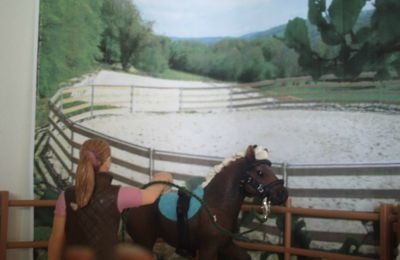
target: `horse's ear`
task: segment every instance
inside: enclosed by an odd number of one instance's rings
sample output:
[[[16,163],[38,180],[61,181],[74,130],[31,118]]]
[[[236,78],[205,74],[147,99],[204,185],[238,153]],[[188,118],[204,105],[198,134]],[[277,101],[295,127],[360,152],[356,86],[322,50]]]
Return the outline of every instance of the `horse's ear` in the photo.
[[[245,156],[247,160],[251,162],[254,161],[255,161],[255,153],[254,149],[252,145],[249,145],[246,151],[246,155]]]

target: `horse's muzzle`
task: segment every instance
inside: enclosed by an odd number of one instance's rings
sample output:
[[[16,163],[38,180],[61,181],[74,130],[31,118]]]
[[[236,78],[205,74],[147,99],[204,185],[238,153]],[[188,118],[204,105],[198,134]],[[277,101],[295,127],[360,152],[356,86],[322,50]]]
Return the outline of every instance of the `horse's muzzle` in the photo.
[[[270,200],[273,205],[280,205],[285,203],[288,197],[288,190],[283,186],[279,187],[278,187],[270,191],[268,195],[267,194],[268,200]]]

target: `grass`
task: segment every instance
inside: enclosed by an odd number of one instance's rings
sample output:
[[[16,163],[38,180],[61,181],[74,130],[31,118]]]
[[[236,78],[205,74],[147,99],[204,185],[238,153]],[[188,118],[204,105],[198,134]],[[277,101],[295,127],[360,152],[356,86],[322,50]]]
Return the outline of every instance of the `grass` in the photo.
[[[88,102],[80,100],[76,100],[78,101],[68,102],[70,103],[64,103],[63,105],[63,109],[67,109],[73,107],[78,106],[83,104],[87,104]]]
[[[71,117],[87,112],[91,111],[91,107],[87,107],[82,109],[81,109],[68,113],[64,114],[68,117]],[[93,111],[98,110],[115,109],[120,107],[109,105],[94,105],[93,107]],[[76,104],[74,105],[78,105],[88,103],[84,101],[77,101],[75,102],[71,102]],[[69,106],[69,107],[73,107],[73,106]],[[65,109],[65,106],[64,107]]]
[[[168,69],[163,72],[155,76],[158,78],[168,79],[177,80],[196,81],[215,82],[217,82],[217,80],[199,75],[194,74],[186,72],[174,70],[172,69]]]
[[[186,72],[176,70],[172,69],[167,69],[163,72],[155,75],[151,75],[132,66],[129,69],[129,71],[125,71],[123,70],[121,65],[119,64],[99,64],[99,69],[111,70],[136,75],[152,77],[175,80],[194,81],[217,82],[219,81],[217,80],[203,76]]]
[[[324,82],[319,82],[314,86],[310,86],[305,82],[300,83],[296,82],[296,84],[277,84],[262,87],[261,90],[266,96],[273,97],[280,101],[287,101],[332,102],[344,103],[349,102],[378,102],[400,104],[400,92],[398,87],[388,86],[383,85],[378,87],[373,86],[369,87],[339,86],[340,87],[324,86]]]
[[[36,113],[35,126],[36,128],[41,127],[42,127],[48,124],[49,107],[48,106],[48,98],[42,98],[36,97]]]

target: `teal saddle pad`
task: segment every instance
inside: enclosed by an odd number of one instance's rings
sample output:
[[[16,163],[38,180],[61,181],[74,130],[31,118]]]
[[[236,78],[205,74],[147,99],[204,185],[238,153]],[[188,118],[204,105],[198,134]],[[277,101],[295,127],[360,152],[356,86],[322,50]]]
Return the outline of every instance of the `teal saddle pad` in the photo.
[[[162,195],[160,198],[158,205],[159,210],[163,216],[170,220],[175,221],[177,221],[177,215],[176,210],[178,198],[178,194],[176,191],[172,191]],[[201,205],[199,201],[195,198],[191,197],[190,201],[190,205],[188,211],[188,219],[192,218],[198,211],[200,209]],[[203,198],[204,194],[204,189],[200,186],[193,190],[193,193],[197,195],[198,197]]]

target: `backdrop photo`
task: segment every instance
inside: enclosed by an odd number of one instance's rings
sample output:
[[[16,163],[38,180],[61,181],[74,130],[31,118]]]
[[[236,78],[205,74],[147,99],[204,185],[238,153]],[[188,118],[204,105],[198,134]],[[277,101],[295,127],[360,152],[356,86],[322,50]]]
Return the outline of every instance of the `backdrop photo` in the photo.
[[[42,0],[40,4],[39,40],[34,173],[34,195],[40,199],[56,199],[61,191],[73,184],[81,145],[87,138],[103,138],[112,147],[112,174],[116,184],[141,187],[158,171],[172,172],[176,184],[184,185],[194,177],[205,177],[225,158],[256,144],[267,148],[274,172],[284,180],[295,207],[315,208],[373,212],[383,203],[398,203],[400,176],[400,29],[400,2],[395,0],[290,0],[286,1],[272,0],[185,0],[117,0],[60,1]],[[378,231],[373,222],[303,218],[292,219],[296,234],[294,244],[299,247],[375,257],[378,253]],[[250,234],[249,238],[267,243],[282,244],[283,215],[272,215],[261,230]],[[35,240],[47,240],[51,231],[53,208],[35,209]],[[253,217],[242,213],[240,221],[242,231],[253,227],[258,221]],[[265,252],[251,252],[252,259],[271,259],[277,255]],[[35,250],[35,259],[46,259],[46,250]],[[160,249],[156,252],[161,256],[165,250]]]

